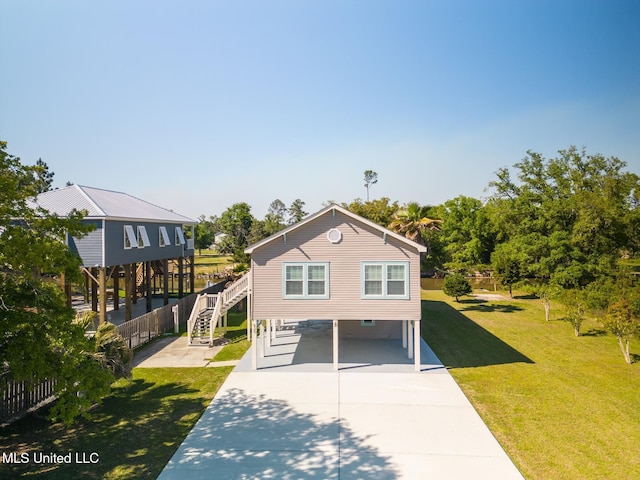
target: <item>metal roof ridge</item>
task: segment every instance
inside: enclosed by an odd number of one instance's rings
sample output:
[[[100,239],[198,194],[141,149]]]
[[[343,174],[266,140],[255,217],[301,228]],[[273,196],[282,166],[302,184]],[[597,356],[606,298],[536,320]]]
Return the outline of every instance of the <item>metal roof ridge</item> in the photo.
[[[85,186],[74,184],[75,185],[71,185],[78,191],[102,216],[107,216],[106,212],[94,201],[88,193],[84,190]]]

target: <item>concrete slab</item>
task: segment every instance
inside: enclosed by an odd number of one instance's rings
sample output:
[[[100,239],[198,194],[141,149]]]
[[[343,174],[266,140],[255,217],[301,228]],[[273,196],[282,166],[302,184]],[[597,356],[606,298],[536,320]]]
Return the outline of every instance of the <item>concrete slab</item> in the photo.
[[[132,364],[133,367],[144,368],[185,367],[201,367],[234,365],[238,363],[237,361],[231,362],[211,362],[211,359],[222,349],[224,345],[219,345],[211,347],[206,346],[188,347],[188,340],[186,336],[177,337],[173,336],[167,336],[158,338],[148,345],[135,352]]]
[[[161,480],[193,478],[240,479],[419,479],[478,479],[507,480],[523,478],[430,348],[422,341],[422,372],[414,372],[412,360],[402,358],[397,351],[406,352],[392,341],[368,344],[369,357],[363,357],[359,351],[368,345],[352,343],[353,351],[341,358],[341,370],[332,371],[331,353],[322,350],[323,335],[315,335],[316,342],[306,342],[312,349],[302,353],[304,335],[291,333],[278,339],[261,360],[262,370],[251,371],[251,349],[230,375],[200,419],[160,475]],[[341,345],[347,351],[346,338]],[[382,363],[390,359],[400,363]]]

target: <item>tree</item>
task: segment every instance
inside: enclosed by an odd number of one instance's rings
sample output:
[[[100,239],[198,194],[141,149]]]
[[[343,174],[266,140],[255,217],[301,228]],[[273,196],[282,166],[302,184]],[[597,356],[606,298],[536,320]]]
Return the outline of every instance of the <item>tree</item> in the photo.
[[[17,379],[36,383],[47,378],[55,378],[58,400],[50,415],[69,422],[79,415],[87,415],[88,408],[107,394],[114,375],[87,353],[93,348],[82,327],[74,322],[75,312],[66,306],[66,298],[57,281],[62,275],[68,281],[81,281],[79,257],[71,252],[63,240],[67,234],[80,238],[93,228],[80,223],[84,212],[73,211],[64,219],[30,203],[42,188],[39,178],[40,167],[23,165],[19,158],[6,153],[6,142],[0,142],[0,364]]]
[[[472,292],[472,288],[469,282],[462,274],[456,273],[457,274],[447,275],[444,280],[443,287],[444,293],[449,296],[455,297],[456,302],[459,302],[459,297],[466,295],[468,295]]]
[[[387,228],[393,220],[395,213],[400,209],[397,201],[391,203],[389,198],[383,196],[382,198],[364,202],[359,198],[348,204],[343,202],[342,206],[351,212],[356,214]]]
[[[623,298],[612,304],[604,317],[603,324],[605,328],[615,336],[622,351],[626,363],[631,364],[632,362],[629,348],[630,340],[635,336],[640,336],[640,313],[637,305],[634,306],[629,300]]]
[[[438,217],[442,219],[442,228],[440,239],[443,243],[447,258],[446,267],[452,270],[480,268],[490,263],[491,254],[495,244],[495,236],[492,230],[492,225],[488,214],[481,201],[471,197],[459,196],[451,200],[446,201],[442,206],[438,207],[437,212]]]
[[[486,206],[499,243],[511,243],[526,259],[521,262],[524,275],[553,281],[565,288],[583,288],[595,279],[614,270],[623,251],[632,256],[638,253],[640,233],[637,228],[640,176],[625,171],[626,164],[615,157],[605,157],[599,154],[590,155],[571,146],[568,150],[560,150],[556,158],[546,159],[536,152],[528,151],[526,158],[515,164],[518,180],[512,180],[510,170],[503,168],[496,173],[497,179],[489,184],[494,193]]]
[[[279,199],[275,199],[269,206],[267,214],[264,219],[264,233],[266,237],[276,233],[286,227],[286,217],[288,213],[288,210],[283,202]],[[302,213],[303,217],[306,213]]]
[[[232,255],[235,262],[240,262],[245,263],[249,261],[248,255],[244,253],[245,248],[247,247],[252,226],[255,220],[251,213],[251,207],[246,203],[242,202],[233,205],[223,212],[219,219],[219,226],[222,232],[226,234],[220,243],[219,248],[220,253]]]
[[[377,183],[378,179],[378,175],[377,172],[370,170],[365,170],[364,175],[365,186],[367,193],[367,203],[369,200],[369,193],[370,187]]]
[[[427,206],[421,206],[415,202],[411,202],[404,208],[395,213],[393,219],[388,228],[427,248],[427,255],[430,250],[430,246],[426,239],[426,233],[430,231],[440,230],[442,221],[438,219],[433,219],[428,217],[431,207]],[[421,253],[421,267],[426,259],[426,255]]]
[[[305,217],[308,213],[303,210],[305,202],[300,199],[295,199],[289,208],[289,219],[288,224],[291,225],[300,221]]]
[[[563,291],[563,302],[565,306],[565,315],[562,319],[572,325],[576,337],[580,336],[580,328],[585,319],[587,308],[587,301],[584,291],[576,289],[572,289]]]
[[[37,192],[42,193],[51,190],[52,185],[53,181],[54,173],[49,171],[48,166],[40,157],[36,163],[36,176]]]
[[[493,253],[491,257],[495,277],[499,280],[501,284],[508,286],[510,297],[513,298],[512,287],[522,279],[522,266],[523,258],[521,252],[514,244],[508,243],[499,245]]]
[[[205,249],[212,245],[215,239],[216,230],[215,232],[217,220],[216,216],[210,216],[208,220],[203,214],[198,218],[198,222],[195,226],[195,237],[194,244],[195,248],[199,250],[199,254],[202,255],[202,249]]]

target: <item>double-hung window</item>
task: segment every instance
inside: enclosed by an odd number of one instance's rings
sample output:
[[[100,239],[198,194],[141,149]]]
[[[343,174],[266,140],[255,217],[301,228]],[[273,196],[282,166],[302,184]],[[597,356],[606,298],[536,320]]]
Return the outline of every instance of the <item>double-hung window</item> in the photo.
[[[302,263],[294,262],[285,262],[283,265],[283,277],[282,294],[284,299],[329,299],[329,262],[306,262]]]
[[[409,299],[409,262],[361,262],[361,294],[363,299]]]

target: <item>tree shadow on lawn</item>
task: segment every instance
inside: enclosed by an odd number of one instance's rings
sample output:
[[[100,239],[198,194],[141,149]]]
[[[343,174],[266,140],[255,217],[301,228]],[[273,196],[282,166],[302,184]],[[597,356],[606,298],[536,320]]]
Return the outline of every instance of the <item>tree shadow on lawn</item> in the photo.
[[[67,479],[76,478],[99,479],[107,477],[122,478],[156,478],[204,408],[203,399],[194,394],[198,391],[175,383],[156,385],[142,379],[138,379],[123,387],[117,387],[112,395],[104,399],[102,404],[93,409],[91,420],[82,419],[68,428],[60,423],[53,424],[45,418],[47,412],[43,411],[30,415],[0,431],[0,450],[8,452],[28,452],[32,460],[34,454],[72,454],[72,463],[44,464],[0,464],[0,478],[32,477],[54,479]],[[89,455],[95,452],[99,457],[98,463],[75,463],[75,453]]]
[[[382,455],[376,448],[366,445],[367,438],[355,434],[346,423],[330,413],[331,403],[324,412],[322,405],[313,404],[310,409],[313,413],[300,411],[287,401],[249,392],[239,388],[233,388],[215,398],[163,471],[158,480],[185,478],[241,478],[316,479],[361,478],[376,480],[391,480],[397,478],[399,474],[386,456]]]
[[[440,301],[422,300],[422,336],[445,366],[452,368],[476,367],[514,363],[534,363],[531,359],[521,353],[446,303]]]
[[[512,304],[498,304],[490,303],[486,300],[480,299],[470,299],[472,300],[464,299],[466,300],[461,300],[457,303],[468,305],[467,307],[460,309],[460,311],[475,311],[489,313],[510,313],[524,310],[520,307]]]

